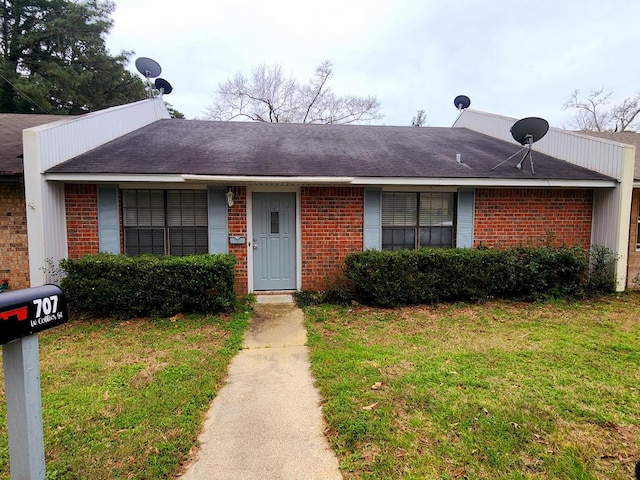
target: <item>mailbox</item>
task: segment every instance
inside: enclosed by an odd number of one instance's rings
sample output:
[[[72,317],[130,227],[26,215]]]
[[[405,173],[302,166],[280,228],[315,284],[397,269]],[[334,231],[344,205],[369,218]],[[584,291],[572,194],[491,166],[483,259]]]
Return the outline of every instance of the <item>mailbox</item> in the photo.
[[[68,319],[67,304],[65,295],[61,288],[56,285],[43,285],[43,286],[0,293],[0,344],[4,344],[65,323]]]

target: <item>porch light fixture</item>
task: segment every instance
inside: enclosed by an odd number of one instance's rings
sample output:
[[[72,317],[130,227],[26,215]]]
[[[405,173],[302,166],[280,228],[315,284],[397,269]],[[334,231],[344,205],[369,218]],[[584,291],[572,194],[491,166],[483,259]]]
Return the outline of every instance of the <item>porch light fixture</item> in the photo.
[[[228,206],[231,207],[234,205],[234,195],[231,189],[229,188],[228,192],[226,194],[226,198]]]

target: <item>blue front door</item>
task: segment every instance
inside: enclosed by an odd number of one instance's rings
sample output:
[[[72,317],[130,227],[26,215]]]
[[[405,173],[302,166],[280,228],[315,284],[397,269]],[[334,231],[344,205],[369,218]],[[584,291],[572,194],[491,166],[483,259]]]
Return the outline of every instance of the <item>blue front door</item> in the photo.
[[[273,290],[294,290],[296,286],[296,218],[295,193],[254,193],[252,206],[253,224],[253,256],[254,290],[258,291]]]

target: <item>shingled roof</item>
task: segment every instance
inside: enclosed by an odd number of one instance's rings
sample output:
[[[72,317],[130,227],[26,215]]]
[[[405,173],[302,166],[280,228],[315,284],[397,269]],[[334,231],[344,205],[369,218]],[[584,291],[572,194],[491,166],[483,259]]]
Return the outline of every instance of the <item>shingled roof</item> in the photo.
[[[0,114],[0,175],[22,175],[23,171],[23,152],[22,131],[25,129],[69,118],[59,115],[16,114],[6,114]]]
[[[607,176],[534,151],[533,156],[536,175],[532,175],[528,159],[522,171],[514,168],[520,155],[494,170],[490,169],[519,151],[521,146],[510,143],[463,128],[401,127],[346,125],[279,124],[166,119],[158,121],[49,169],[47,173],[86,174],[178,174],[234,176],[444,178],[482,178],[590,180],[610,180]],[[460,153],[460,164],[455,160]]]

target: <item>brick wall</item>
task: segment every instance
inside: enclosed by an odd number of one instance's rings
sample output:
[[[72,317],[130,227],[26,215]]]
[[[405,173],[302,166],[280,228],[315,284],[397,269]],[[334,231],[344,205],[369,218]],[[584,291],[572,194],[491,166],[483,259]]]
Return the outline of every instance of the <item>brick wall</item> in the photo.
[[[70,258],[78,258],[87,254],[96,254],[99,250],[98,223],[97,196],[97,189],[96,185],[81,184],[65,184],[65,203],[67,226],[68,248],[68,254]]]
[[[234,205],[228,209],[228,232],[229,236],[242,236],[247,238],[247,219],[246,215],[247,201],[247,196],[246,187],[233,187],[232,190],[234,194]],[[243,295],[247,294],[248,278],[247,249],[247,244],[242,245],[228,245],[228,251],[235,256],[236,262],[235,272],[236,274],[236,282],[235,287],[237,295]]]
[[[0,279],[9,278],[11,290],[26,288],[30,287],[29,274],[28,247],[27,232],[26,209],[24,191],[24,184],[20,182],[10,183],[0,183]]]
[[[537,245],[550,243],[557,246],[563,244],[589,247],[591,234],[593,197],[591,189],[499,189],[476,189],[475,210],[474,246],[481,245],[502,247],[533,244]]]
[[[302,187],[301,194],[302,290],[323,290],[331,286],[331,282],[339,275],[343,259],[350,251],[363,251],[363,221],[364,189],[360,187]]]
[[[627,279],[627,288],[632,288],[636,289],[640,287],[640,285],[633,280],[640,274],[640,251],[637,251],[636,246],[638,239],[638,220],[640,212],[640,189],[634,189],[633,192],[630,224],[628,258]]]

